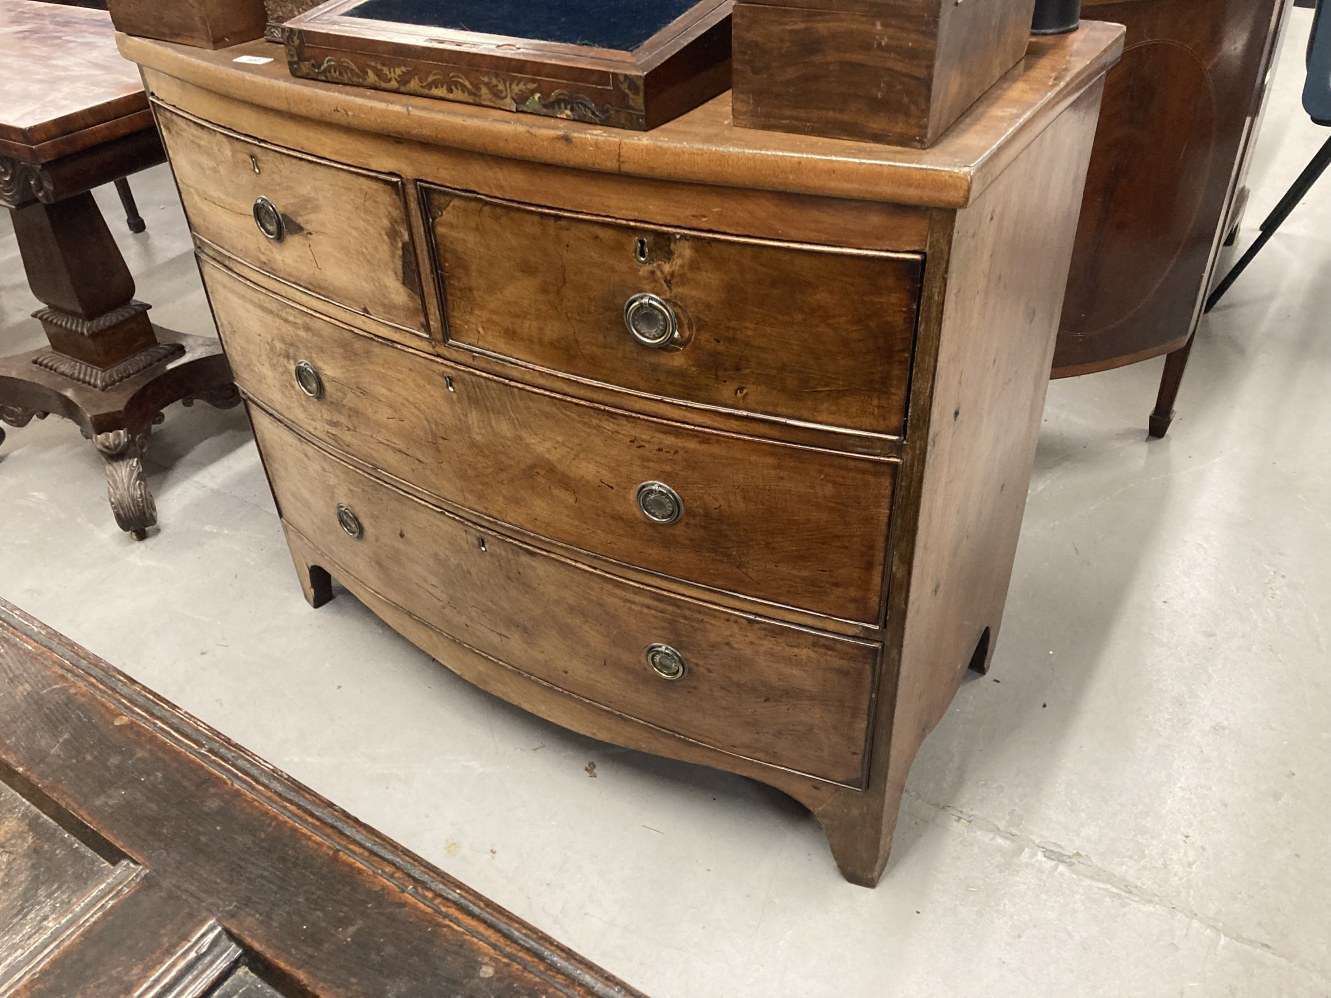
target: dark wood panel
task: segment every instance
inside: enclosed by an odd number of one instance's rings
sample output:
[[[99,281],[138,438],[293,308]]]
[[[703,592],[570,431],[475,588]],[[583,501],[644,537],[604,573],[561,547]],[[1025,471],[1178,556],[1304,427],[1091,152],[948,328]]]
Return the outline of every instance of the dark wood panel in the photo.
[[[127,996],[148,993],[173,998],[204,994],[225,978],[242,957],[242,950],[200,906],[167,886],[160,878],[146,870],[104,908],[94,913],[24,978],[14,993],[25,998],[66,998],[85,995]]]
[[[202,983],[239,970],[239,960],[270,986],[266,990],[240,978],[251,993],[302,995],[388,994],[625,996],[638,993],[458,882],[420,860],[2,600],[0,604],[0,774],[23,793],[36,797],[115,849],[150,866],[145,872],[126,862],[115,867],[116,893],[83,914],[67,944],[28,968],[25,987],[34,995],[137,994],[149,972],[157,994],[199,994]]]
[[[1127,25],[1125,55],[1108,77],[1053,366],[1055,377],[1083,374],[1134,362],[1181,348],[1193,331],[1233,193],[1238,159],[1264,90],[1282,0],[1117,0],[1088,0],[1083,16]]]
[[[32,949],[69,919],[90,895],[111,878],[112,866],[8,786],[0,782],[0,992]]]

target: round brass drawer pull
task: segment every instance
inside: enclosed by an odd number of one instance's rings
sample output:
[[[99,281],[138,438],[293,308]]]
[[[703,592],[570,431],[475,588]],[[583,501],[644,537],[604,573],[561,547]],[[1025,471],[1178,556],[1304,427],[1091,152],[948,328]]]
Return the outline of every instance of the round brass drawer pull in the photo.
[[[318,400],[324,398],[325,390],[321,377],[314,365],[305,360],[301,360],[295,365],[294,372],[295,379],[302,392],[311,398]]]
[[[641,484],[636,491],[636,500],[639,508],[647,518],[657,524],[666,525],[674,524],[680,520],[684,512],[683,500],[675,490],[662,482],[650,481]]]
[[[364,529],[357,515],[345,504],[337,504],[337,515],[339,523],[344,531],[352,538],[358,540],[362,539],[364,535]]]
[[[677,681],[683,679],[687,673],[687,663],[679,651],[665,644],[651,644],[645,651],[645,659],[654,672],[661,678],[668,681]]]
[[[268,198],[260,196],[255,202],[253,208],[253,216],[260,231],[269,239],[275,241],[281,241],[285,235],[285,225],[281,214],[273,203]]]
[[[656,349],[662,349],[679,345],[680,325],[674,309],[670,303],[656,295],[647,293],[638,293],[627,299],[624,310],[624,320],[629,333],[642,345]]]

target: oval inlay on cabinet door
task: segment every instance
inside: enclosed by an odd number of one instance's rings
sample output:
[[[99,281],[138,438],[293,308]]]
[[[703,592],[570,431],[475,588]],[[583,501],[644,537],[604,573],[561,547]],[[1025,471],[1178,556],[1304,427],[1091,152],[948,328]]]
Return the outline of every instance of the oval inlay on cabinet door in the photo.
[[[1222,228],[1231,214],[1265,84],[1283,0],[1083,0],[1083,19],[1126,24],[1127,42],[1122,59],[1108,74],[1053,364],[1053,375],[1061,377],[1108,369],[1179,349],[1192,333]]]
[[[1209,246],[1214,227],[1199,226],[1198,214],[1211,171],[1216,128],[1216,106],[1209,72],[1190,49],[1174,43],[1151,41],[1126,51],[1117,73],[1109,75],[1105,98],[1107,111],[1098,129],[1077,245],[1077,255],[1093,261],[1097,280],[1070,282],[1062,323],[1064,334],[1091,338],[1114,328],[1148,304],[1168,280],[1188,243],[1199,240]]]

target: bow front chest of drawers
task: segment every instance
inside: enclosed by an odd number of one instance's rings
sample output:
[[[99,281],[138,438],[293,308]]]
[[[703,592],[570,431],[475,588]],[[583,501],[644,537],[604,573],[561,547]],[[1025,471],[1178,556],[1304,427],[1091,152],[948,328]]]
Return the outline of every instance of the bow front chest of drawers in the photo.
[[[730,124],[728,94],[644,135],[290,79],[272,58],[281,51],[261,41],[214,53],[122,36],[123,53],[141,64],[194,236],[207,292],[256,435],[306,597],[316,605],[331,597],[330,576],[446,666],[496,695],[571,728],[622,745],[742,773],[788,792],[818,815],[845,876],[872,885],[884,867],[908,766],[969,667],[987,666],[1007,592],[1102,83],[1121,46],[1121,29],[1092,23],[1073,35],[1043,40],[930,151],[740,130]]]

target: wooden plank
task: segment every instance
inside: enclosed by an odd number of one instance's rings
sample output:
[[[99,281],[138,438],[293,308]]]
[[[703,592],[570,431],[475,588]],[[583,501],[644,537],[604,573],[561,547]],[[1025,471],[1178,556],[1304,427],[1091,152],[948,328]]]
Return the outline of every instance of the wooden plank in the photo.
[[[412,855],[87,652],[0,599],[0,737],[0,760],[11,770],[127,855],[151,863],[153,874],[188,895],[251,954],[283,992],[307,994],[592,995],[619,996],[639,994],[477,893]]]
[[[167,887],[159,877],[148,872],[64,943],[15,987],[15,998],[63,998],[74,995],[202,996],[227,977],[242,955],[242,950],[200,906]]]

